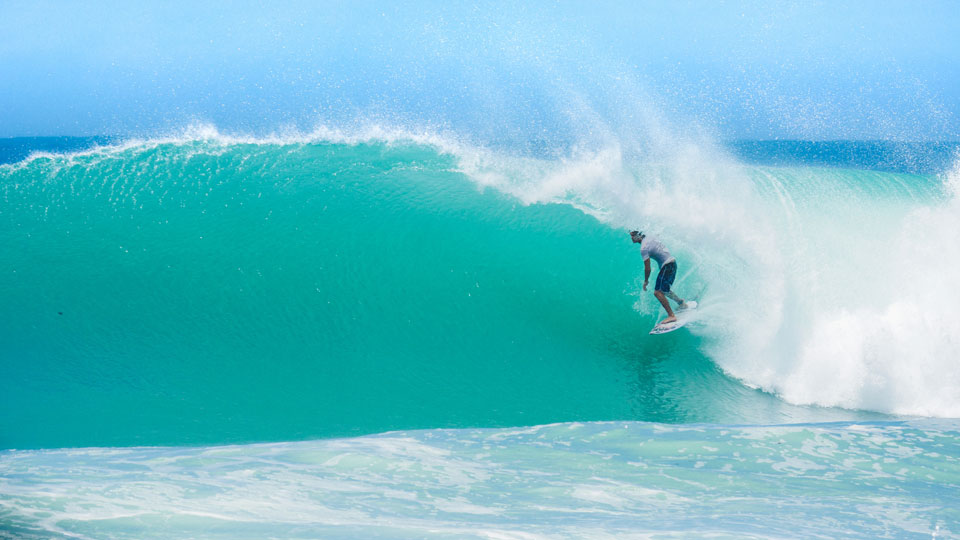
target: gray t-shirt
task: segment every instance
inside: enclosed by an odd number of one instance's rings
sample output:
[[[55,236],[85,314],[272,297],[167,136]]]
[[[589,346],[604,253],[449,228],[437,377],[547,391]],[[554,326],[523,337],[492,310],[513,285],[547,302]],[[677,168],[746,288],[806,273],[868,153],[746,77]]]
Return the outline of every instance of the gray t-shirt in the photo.
[[[641,254],[644,261],[648,260],[651,257],[657,261],[659,266],[661,267],[665,264],[675,261],[674,256],[673,258],[665,245],[655,238],[646,237],[642,240],[641,247]]]

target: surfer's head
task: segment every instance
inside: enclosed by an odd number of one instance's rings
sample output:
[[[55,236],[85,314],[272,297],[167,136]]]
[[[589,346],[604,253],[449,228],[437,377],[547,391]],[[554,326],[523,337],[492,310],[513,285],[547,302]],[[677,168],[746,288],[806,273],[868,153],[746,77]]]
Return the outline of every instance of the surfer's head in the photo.
[[[635,230],[630,232],[631,237],[633,242],[636,243],[641,243],[644,237],[643,233]]]

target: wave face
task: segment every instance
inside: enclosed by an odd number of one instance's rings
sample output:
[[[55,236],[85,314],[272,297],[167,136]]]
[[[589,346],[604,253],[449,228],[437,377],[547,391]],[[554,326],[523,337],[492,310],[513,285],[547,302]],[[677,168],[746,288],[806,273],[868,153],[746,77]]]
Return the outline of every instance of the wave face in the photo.
[[[779,422],[877,418],[875,413],[959,417],[960,315],[948,299],[960,297],[960,252],[954,235],[960,226],[959,173],[940,175],[741,163],[711,146],[679,146],[664,154],[631,155],[614,145],[557,158],[508,155],[433,136],[381,131],[352,137],[327,132],[297,139],[237,139],[209,133],[174,139],[124,143],[70,154],[40,154],[0,168],[0,269],[2,357],[0,445],[8,448],[149,444],[212,444],[352,435],[397,429],[520,425],[613,419],[664,422]],[[667,337],[646,334],[661,314],[657,302],[641,291],[642,261],[625,232],[637,226],[663,238],[680,261],[676,290],[687,296],[706,290],[697,322]]]
[[[950,298],[960,298],[960,243],[955,241],[960,222],[960,168],[939,174],[909,173],[956,154],[956,145],[935,145],[941,150],[916,160],[897,153],[896,145],[852,143],[797,144],[792,160],[803,163],[811,153],[818,162],[848,163],[850,156],[883,169],[900,163],[900,171],[792,166],[744,165],[711,145],[675,144],[673,148],[649,161],[634,162],[617,145],[541,171],[498,159],[469,161],[472,176],[530,203],[568,203],[621,232],[637,225],[669,240],[681,262],[681,293],[707,289],[698,322],[689,332],[701,339],[696,344],[729,375],[795,403],[907,415],[960,417],[960,372],[954,359],[960,356],[960,317]],[[767,145],[769,152],[758,161],[781,161],[785,145]],[[751,151],[763,150],[763,144],[746,147]]]
[[[561,424],[520,429],[430,430],[335,440],[214,447],[0,451],[0,518],[15,538],[149,539],[154,538],[578,538],[951,538],[960,532],[960,432],[956,420],[926,422],[768,426],[674,426],[638,423]]]

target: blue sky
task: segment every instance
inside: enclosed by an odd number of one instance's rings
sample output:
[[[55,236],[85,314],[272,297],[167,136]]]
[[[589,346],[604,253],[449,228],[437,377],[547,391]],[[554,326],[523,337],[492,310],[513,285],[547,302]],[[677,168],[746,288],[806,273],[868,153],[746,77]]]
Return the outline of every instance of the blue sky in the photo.
[[[283,2],[271,7],[259,2],[54,2],[0,1],[0,136],[120,134],[151,135],[203,121],[227,131],[262,133],[293,126],[300,129],[365,121],[417,126],[439,126],[483,140],[518,140],[589,131],[629,132],[639,125],[695,126],[723,138],[960,140],[960,7],[954,2],[592,2],[497,3],[399,2]]]

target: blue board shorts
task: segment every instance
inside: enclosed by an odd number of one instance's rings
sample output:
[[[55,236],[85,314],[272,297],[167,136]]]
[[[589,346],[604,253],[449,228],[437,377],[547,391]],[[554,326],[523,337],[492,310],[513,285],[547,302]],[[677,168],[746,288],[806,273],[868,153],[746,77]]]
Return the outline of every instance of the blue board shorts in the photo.
[[[677,267],[675,261],[671,261],[660,268],[657,278],[655,288],[656,291],[660,291],[665,293],[670,292],[670,288],[674,281]]]

